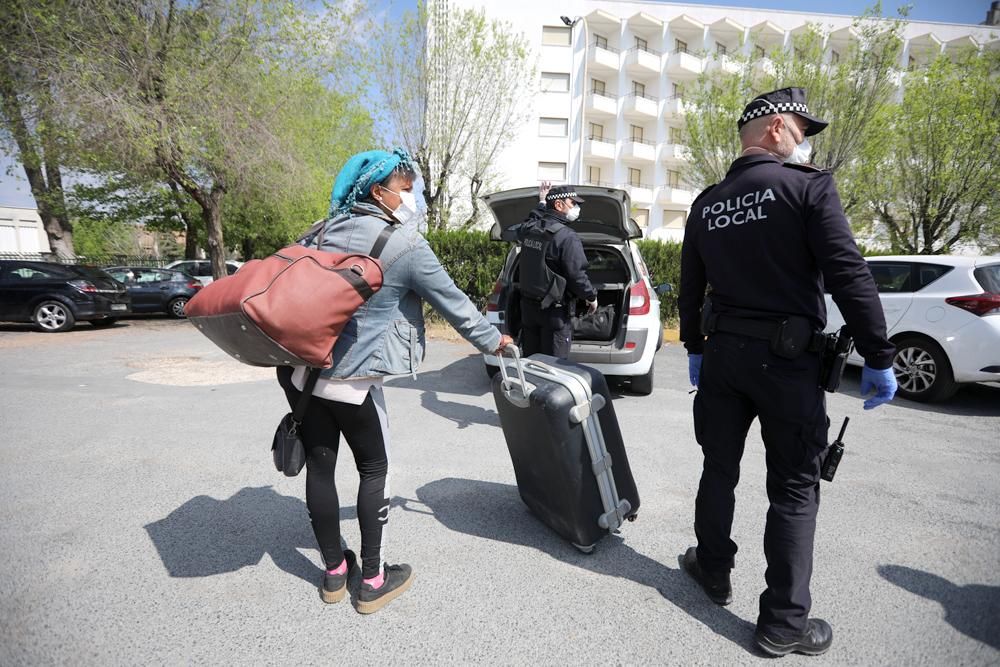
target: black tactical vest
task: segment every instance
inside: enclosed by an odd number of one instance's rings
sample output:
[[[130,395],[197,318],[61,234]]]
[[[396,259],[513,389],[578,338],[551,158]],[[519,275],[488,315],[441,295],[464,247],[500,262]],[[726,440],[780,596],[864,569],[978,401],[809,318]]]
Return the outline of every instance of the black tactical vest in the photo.
[[[524,297],[539,302],[542,309],[548,308],[562,301],[566,286],[566,279],[552,271],[546,262],[549,246],[552,242],[556,232],[564,227],[560,224],[550,224],[547,229],[535,224],[522,240],[520,259],[520,291]]]

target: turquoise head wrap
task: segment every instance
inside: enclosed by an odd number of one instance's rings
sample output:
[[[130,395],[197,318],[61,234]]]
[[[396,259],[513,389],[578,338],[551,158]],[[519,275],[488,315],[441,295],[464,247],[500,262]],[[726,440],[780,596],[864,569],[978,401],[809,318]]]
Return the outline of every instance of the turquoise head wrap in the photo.
[[[334,181],[331,197],[330,216],[349,211],[357,201],[368,196],[373,185],[386,179],[395,169],[401,165],[416,172],[416,167],[411,157],[405,149],[396,147],[391,153],[383,150],[373,150],[359,153],[348,159]]]

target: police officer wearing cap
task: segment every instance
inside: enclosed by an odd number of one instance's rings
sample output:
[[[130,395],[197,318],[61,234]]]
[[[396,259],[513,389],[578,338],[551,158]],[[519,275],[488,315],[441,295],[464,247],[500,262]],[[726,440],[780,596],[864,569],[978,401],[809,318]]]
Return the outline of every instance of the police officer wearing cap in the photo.
[[[820,493],[820,470],[826,451],[829,425],[820,378],[822,331],[826,323],[824,288],[832,294],[865,361],[861,386],[867,410],[892,400],[897,385],[890,365],[894,354],[873,278],[853,239],[831,174],[807,163],[811,153],[807,137],[823,130],[828,124],[810,114],[803,88],[785,88],[758,96],[749,103],[737,123],[743,149],[723,181],[704,190],[694,202],[687,221],[683,245],[679,301],[680,336],[688,352],[690,381],[699,389],[694,402],[695,435],[703,450],[704,464],[695,506],[696,544],[681,557],[681,565],[718,605],[729,604],[732,594],[730,576],[738,546],[730,538],[740,466],[746,435],[756,416],[766,450],[768,510],[764,538],[766,590],[760,595],[755,641],[769,654],[823,654],[832,644],[832,629],[826,621],[809,617],[814,534]]]
[[[587,260],[580,237],[568,226],[580,216],[582,199],[577,195],[575,187],[570,185],[551,187],[545,181],[540,188],[540,202],[524,222],[511,228],[504,238],[518,241],[521,245],[519,268],[521,323],[520,343],[525,356],[538,352],[568,359],[572,340],[572,320],[575,298],[586,300],[589,314],[597,310],[597,293],[586,274]]]

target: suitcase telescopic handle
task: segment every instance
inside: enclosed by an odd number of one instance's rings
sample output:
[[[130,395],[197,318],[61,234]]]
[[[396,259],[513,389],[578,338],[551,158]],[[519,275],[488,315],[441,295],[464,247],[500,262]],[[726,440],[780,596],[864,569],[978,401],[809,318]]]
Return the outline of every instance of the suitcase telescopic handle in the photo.
[[[513,344],[509,344],[504,348],[497,352],[498,361],[501,374],[503,387],[509,393],[511,390],[511,380],[508,374],[504,356],[508,352],[515,362],[515,367],[517,372],[522,394],[526,399],[527,395],[527,382],[525,376],[519,348]]]

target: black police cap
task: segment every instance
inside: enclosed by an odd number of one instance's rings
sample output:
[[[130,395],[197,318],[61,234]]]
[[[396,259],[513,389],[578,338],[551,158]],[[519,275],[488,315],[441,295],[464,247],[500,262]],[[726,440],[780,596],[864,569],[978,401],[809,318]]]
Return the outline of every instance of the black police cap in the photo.
[[[575,202],[580,203],[585,202],[582,198],[578,196],[575,185],[563,185],[561,186],[555,186],[550,189],[546,195],[545,199],[547,203],[551,203],[561,199],[569,199]]]
[[[827,127],[828,122],[811,115],[806,104],[806,93],[803,88],[795,87],[789,87],[765,93],[754,98],[745,108],[738,121],[738,128],[742,128],[745,124],[753,119],[776,113],[793,113],[807,120],[808,124],[804,132],[805,136],[815,135]]]

